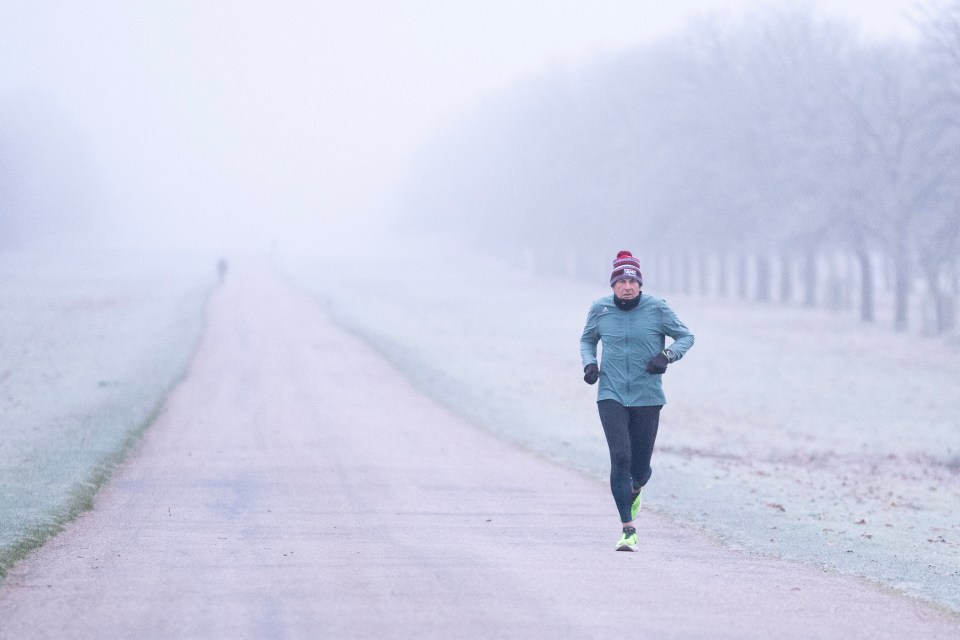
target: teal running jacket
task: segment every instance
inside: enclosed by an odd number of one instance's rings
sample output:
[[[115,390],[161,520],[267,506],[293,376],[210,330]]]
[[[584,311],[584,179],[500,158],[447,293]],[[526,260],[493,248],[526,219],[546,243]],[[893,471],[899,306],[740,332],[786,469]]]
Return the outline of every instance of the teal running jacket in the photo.
[[[581,339],[582,366],[597,362],[598,343],[602,342],[602,360],[599,379],[598,400],[614,400],[625,406],[652,406],[666,403],[659,374],[651,374],[646,371],[646,364],[657,354],[667,347],[675,360],[679,360],[694,343],[694,336],[670,308],[664,300],[643,293],[636,308],[626,311],[617,308],[612,295],[594,301],[590,309]],[[664,345],[667,336],[673,339],[672,345]]]

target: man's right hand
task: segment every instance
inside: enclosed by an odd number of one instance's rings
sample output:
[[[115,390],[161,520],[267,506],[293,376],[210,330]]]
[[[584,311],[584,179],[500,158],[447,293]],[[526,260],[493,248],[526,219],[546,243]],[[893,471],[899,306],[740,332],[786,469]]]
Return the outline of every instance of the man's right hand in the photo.
[[[598,379],[599,375],[599,369],[597,365],[593,363],[587,365],[584,369],[584,380],[587,384],[592,385],[596,383]]]

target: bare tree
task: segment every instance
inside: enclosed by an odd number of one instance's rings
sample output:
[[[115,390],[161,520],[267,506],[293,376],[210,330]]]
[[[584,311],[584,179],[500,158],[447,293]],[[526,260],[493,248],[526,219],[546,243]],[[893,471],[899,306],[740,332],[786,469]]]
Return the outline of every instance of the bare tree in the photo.
[[[468,124],[432,165],[433,186],[421,203],[443,198],[432,207],[470,236],[492,247],[535,246],[577,265],[579,252],[612,251],[611,236],[644,252],[665,285],[706,294],[712,289],[749,300],[815,305],[831,299],[838,310],[851,307],[855,279],[861,320],[876,319],[876,270],[881,267],[893,274],[894,327],[902,331],[909,325],[911,293],[921,276],[932,296],[950,292],[957,281],[956,200],[960,89],[960,0],[954,1],[931,41],[946,49],[941,58],[912,46],[864,46],[846,26],[819,19],[804,9],[779,10],[741,22],[704,21],[686,39],[638,49],[574,77],[552,76],[529,84]],[[949,325],[949,299],[934,300],[940,329]],[[817,289],[828,282],[833,292]]]

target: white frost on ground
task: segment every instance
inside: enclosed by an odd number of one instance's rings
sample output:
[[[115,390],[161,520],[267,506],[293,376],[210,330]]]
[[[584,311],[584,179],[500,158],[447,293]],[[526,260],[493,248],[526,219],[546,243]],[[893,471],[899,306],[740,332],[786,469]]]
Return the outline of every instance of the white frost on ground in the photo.
[[[669,301],[698,337],[693,351],[665,374],[667,404],[645,505],[711,532],[735,546],[863,575],[960,611],[960,352],[942,342],[902,335],[817,312],[671,297]],[[158,407],[169,386],[182,374],[202,327],[203,304],[213,280],[213,265],[191,259],[81,262],[37,256],[2,254],[0,258],[0,549],[0,567],[10,549],[60,521]],[[284,268],[294,281],[316,292],[340,322],[364,336],[424,389],[477,424],[534,451],[601,478],[608,472],[607,455],[594,404],[596,389],[582,383],[578,340],[590,301],[607,293],[607,288],[506,272],[475,257],[432,257],[418,264],[391,256],[378,256],[375,266],[328,262],[288,262]]]
[[[960,352],[942,342],[904,335],[815,311],[669,296],[668,301],[698,337],[687,358],[671,366],[664,380],[667,399],[645,505],[707,530],[733,546],[860,575],[960,611],[960,388]],[[380,255],[375,263],[385,268],[329,262],[288,262],[284,268],[293,281],[316,292],[339,321],[371,342],[421,387],[479,425],[536,452],[602,478],[608,473],[607,452],[594,405],[596,389],[583,384],[578,341],[591,300],[610,293],[601,281],[595,286],[512,273],[472,256],[426,259],[415,265],[407,258]]]
[[[182,376],[202,329],[204,304],[215,276],[213,264],[179,256],[175,258],[113,255],[83,258],[31,253],[0,253],[0,502],[0,574],[7,563],[42,540],[80,508],[139,431],[149,423],[171,385]]]

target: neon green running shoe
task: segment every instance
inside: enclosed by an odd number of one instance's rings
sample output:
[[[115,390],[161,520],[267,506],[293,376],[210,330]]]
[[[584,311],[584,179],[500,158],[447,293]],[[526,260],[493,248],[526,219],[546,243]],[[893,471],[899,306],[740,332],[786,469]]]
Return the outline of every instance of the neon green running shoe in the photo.
[[[616,549],[618,551],[622,551],[637,552],[637,536],[636,529],[632,527],[624,527],[623,530],[622,535],[617,544]]]
[[[631,508],[631,518],[635,520],[641,508],[642,498],[642,494],[643,488],[641,487],[637,492],[632,503]]]

